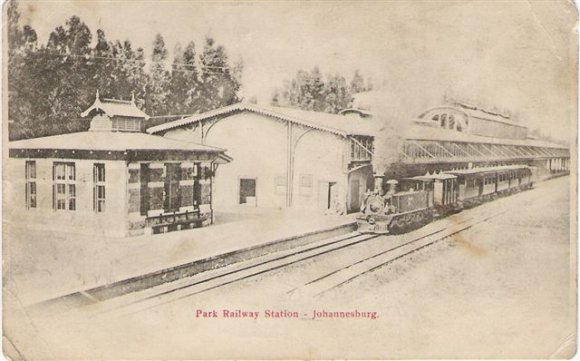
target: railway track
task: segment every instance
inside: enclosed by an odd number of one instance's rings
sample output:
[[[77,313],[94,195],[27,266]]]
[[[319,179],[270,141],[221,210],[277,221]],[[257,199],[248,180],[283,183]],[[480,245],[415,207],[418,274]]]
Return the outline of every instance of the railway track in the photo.
[[[186,297],[205,292],[301,262],[310,259],[341,250],[365,242],[376,239],[379,235],[362,235],[354,232],[340,237],[335,237],[287,250],[241,262],[225,267],[203,272],[198,274],[147,288],[140,287],[138,291],[126,294],[124,290],[127,286],[126,282],[119,286],[119,294],[115,294],[115,286],[108,288],[105,298],[98,298],[93,296],[90,290],[77,292],[73,295],[69,295],[30,306],[32,311],[47,316],[54,314],[70,313],[78,317],[78,313],[89,315],[113,312],[141,305],[147,305],[152,302],[159,305]],[[84,298],[83,302],[71,301],[71,296]],[[185,291],[187,295],[182,295]],[[163,278],[162,274],[158,276]]]
[[[72,308],[63,303],[66,309],[65,313],[73,317],[94,317],[106,314],[132,314],[223,287],[319,257],[337,252],[376,239],[382,235],[365,235],[354,232],[345,236],[336,237],[288,250],[242,262],[226,267],[206,272],[131,293],[111,296],[105,300],[93,298],[88,292],[82,292],[90,302]],[[392,246],[322,274],[299,286],[288,291],[288,295],[319,296],[331,290],[342,286],[365,274],[369,273],[440,241],[444,240],[501,214],[497,213],[477,220],[469,218],[453,222],[453,226],[430,230],[424,229],[422,233],[408,240],[403,240]],[[57,313],[62,316],[63,311],[53,307],[41,308],[37,309],[48,317]],[[58,300],[51,300],[51,306],[58,305]]]
[[[299,294],[303,296],[307,295],[316,297],[347,284],[360,277],[366,274],[388,265],[396,261],[437,243],[455,236],[471,228],[476,225],[484,223],[504,213],[506,211],[486,216],[478,220],[465,220],[456,223],[451,227],[443,231],[438,231],[427,234],[399,244],[367,257],[333,270],[307,282],[300,287],[294,288],[286,293],[292,295]]]

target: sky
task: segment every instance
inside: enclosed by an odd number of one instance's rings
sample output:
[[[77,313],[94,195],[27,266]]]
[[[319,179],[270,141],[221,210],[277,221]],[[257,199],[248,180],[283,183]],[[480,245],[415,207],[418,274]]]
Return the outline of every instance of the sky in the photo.
[[[242,95],[248,99],[255,95],[260,102],[268,103],[274,89],[293,77],[298,69],[310,70],[317,65],[324,74],[338,72],[350,79],[356,68],[384,91],[384,102],[402,106],[404,116],[414,117],[426,109],[441,104],[445,96],[481,106],[511,112],[520,123],[560,139],[569,139],[576,118],[576,91],[577,13],[572,3],[565,0],[547,1],[435,1],[332,2],[260,1],[251,2],[137,1],[78,1],[20,1],[21,19],[37,30],[41,42],[45,43],[51,31],[71,16],[78,15],[95,34],[98,28],[103,29],[109,40],[130,39],[134,45],[150,50],[155,34],[162,33],[170,51],[178,42],[184,45],[193,39],[200,51],[205,36],[210,35],[227,49],[232,60],[242,59],[244,63]]]

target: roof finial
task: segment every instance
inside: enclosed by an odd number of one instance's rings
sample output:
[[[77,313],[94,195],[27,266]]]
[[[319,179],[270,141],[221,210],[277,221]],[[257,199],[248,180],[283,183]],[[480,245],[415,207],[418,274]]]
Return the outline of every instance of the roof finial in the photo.
[[[99,91],[97,88],[96,93],[96,100],[100,100],[99,97],[100,99],[99,95]]]
[[[134,105],[135,103],[135,95],[134,91],[131,91],[131,101]]]

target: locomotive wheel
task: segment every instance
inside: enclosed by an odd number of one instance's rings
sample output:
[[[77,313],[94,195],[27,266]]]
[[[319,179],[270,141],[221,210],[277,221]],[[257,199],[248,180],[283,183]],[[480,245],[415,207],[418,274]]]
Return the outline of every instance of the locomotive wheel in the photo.
[[[423,225],[425,220],[424,213],[422,212],[418,212],[415,216],[415,223],[418,225]]]
[[[397,217],[392,220],[392,221],[389,228],[390,232],[396,234],[401,233],[403,232],[405,227],[405,223],[402,217]]]
[[[424,216],[424,223],[427,224],[431,222],[432,222],[433,218],[433,213],[431,211],[427,210],[426,209]]]

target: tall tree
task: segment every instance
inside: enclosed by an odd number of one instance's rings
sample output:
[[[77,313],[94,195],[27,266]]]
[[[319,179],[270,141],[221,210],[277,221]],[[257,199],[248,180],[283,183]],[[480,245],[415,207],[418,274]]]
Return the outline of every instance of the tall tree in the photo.
[[[32,103],[24,95],[23,88],[27,86],[27,82],[24,80],[27,76],[26,61],[37,49],[37,34],[35,30],[28,25],[20,26],[19,20],[20,16],[18,9],[18,3],[14,0],[10,0],[7,5],[8,31],[8,99],[9,135],[10,139],[19,138],[32,135],[34,127],[32,123]]]
[[[170,84],[170,99],[171,109],[174,114],[185,114],[194,113],[198,110],[195,103],[200,91],[199,87],[198,70],[196,64],[196,59],[195,42],[190,42],[184,50],[177,44],[174,52],[175,54],[172,69]]]
[[[282,90],[276,89],[271,100],[271,105],[292,107],[307,110],[332,113],[336,113],[348,107],[352,101],[352,89],[347,82],[344,76],[339,74],[327,75],[325,79],[322,78],[321,73],[318,67],[314,67],[312,71],[308,72],[303,70],[298,70],[295,77],[291,80],[285,82]]]
[[[351,90],[347,83],[346,79],[342,75],[338,74],[332,75],[328,74],[324,89],[324,96],[325,106],[323,111],[330,113],[337,113],[342,110],[348,108],[352,100]]]
[[[170,79],[170,74],[166,67],[166,63],[168,55],[164,40],[161,34],[157,34],[153,43],[153,46],[149,71],[149,79],[147,85],[145,97],[145,107],[147,112],[151,115],[162,115],[167,114],[168,108],[169,89]]]
[[[352,93],[354,94],[366,91],[367,90],[364,79],[360,73],[359,74],[359,70],[355,70],[355,72],[351,81],[350,86]]]
[[[239,62],[232,65],[223,46],[217,46],[211,37],[207,39],[202,54],[198,56],[193,42],[176,52],[170,70],[166,65],[169,60],[163,37],[159,34],[155,37],[149,67],[146,67],[145,51],[141,48],[134,49],[130,40],[110,42],[101,28],[97,30],[94,45],[91,31],[79,17],[73,16],[52,31],[45,45],[37,46],[37,33],[29,25],[21,26],[19,20],[18,3],[14,0],[8,2],[8,62],[9,138],[16,139],[43,136],[85,130],[89,127],[89,121],[80,117],[80,113],[93,101],[97,88],[104,97],[127,99],[134,91],[137,105],[151,115],[161,115],[183,113],[187,114],[209,110],[237,102],[243,64]]]
[[[200,57],[200,62],[202,66],[199,97],[196,102],[196,108],[200,111],[205,111],[232,104],[239,101],[238,92],[240,88],[240,76],[244,65],[240,62],[231,67],[227,53],[224,47],[220,45],[216,46],[214,39],[207,36],[203,51]]]

